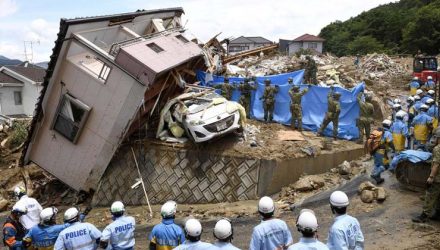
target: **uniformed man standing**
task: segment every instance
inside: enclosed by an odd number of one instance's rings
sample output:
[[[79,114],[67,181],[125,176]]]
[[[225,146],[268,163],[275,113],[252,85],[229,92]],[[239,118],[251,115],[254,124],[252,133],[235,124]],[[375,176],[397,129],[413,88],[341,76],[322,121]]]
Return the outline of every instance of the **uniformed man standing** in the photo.
[[[373,117],[374,113],[374,107],[371,102],[371,96],[369,95],[365,95],[365,101],[362,101],[362,92],[357,95],[357,100],[359,105],[360,111],[359,117],[357,120],[357,124],[359,132],[359,143],[363,143],[364,134],[364,130],[365,132],[366,138],[369,138],[370,134],[371,125],[374,121]]]
[[[233,230],[231,222],[229,219],[223,218],[218,221],[215,225],[214,230],[214,236],[217,240],[209,250],[239,250],[239,248],[235,247],[231,242],[233,238]]]
[[[309,56],[306,57],[307,60],[305,76],[305,81],[306,83],[316,85],[317,83],[316,75],[317,73],[317,69],[316,62]]]
[[[241,93],[240,99],[239,102],[245,109],[246,111],[246,117],[249,118],[250,118],[251,105],[251,95],[252,91],[257,89],[255,85],[251,84],[249,79],[247,78],[245,78],[243,83],[242,83],[238,85],[238,89]]]
[[[125,210],[124,204],[119,201],[115,201],[111,206],[110,210],[114,221],[110,224],[103,230],[102,235],[100,239],[100,245],[104,250],[110,245],[112,249],[116,249],[133,250],[135,243],[134,233],[135,227],[135,219],[130,216],[124,216]]]
[[[291,98],[291,103],[290,107],[291,113],[291,128],[295,130],[295,123],[297,124],[296,128],[300,131],[302,131],[302,108],[301,104],[302,96],[303,96],[308,92],[309,88],[306,89],[300,92],[299,90],[300,90],[299,86],[293,86],[291,90],[289,90],[289,94]]]
[[[176,202],[172,201],[168,201],[162,205],[161,210],[162,222],[159,224],[154,226],[151,232],[149,237],[150,243],[150,250],[170,250],[177,247],[185,242],[185,235],[181,227],[175,224],[175,215],[177,210],[177,206]]]
[[[191,218],[186,221],[184,229],[185,231],[186,241],[182,244],[173,249],[178,250],[205,250],[209,249],[213,247],[213,245],[209,243],[201,241],[202,227],[201,223],[196,219]]]
[[[426,191],[423,207],[423,212],[418,216],[412,219],[415,223],[425,222],[429,219],[433,219],[438,220],[440,219],[440,204],[438,204],[440,197],[440,173],[439,169],[440,161],[440,129],[437,129],[434,134],[435,140],[434,142],[435,144],[432,155],[432,162],[431,171],[429,176],[426,182],[428,187]],[[433,211],[435,207],[437,210]],[[435,211],[434,215],[431,214]]]
[[[268,79],[264,79],[265,87],[264,92],[262,97],[260,97],[260,100],[263,100],[264,116],[264,121],[269,122],[273,121],[273,114],[275,102],[275,96],[278,92],[280,88],[276,85],[277,86],[272,86],[270,85],[271,81]]]
[[[334,88],[333,86],[329,89],[331,89],[328,94],[328,110],[321,125],[321,126],[318,131],[318,134],[322,136],[324,130],[328,125],[331,121],[333,124],[333,138],[336,139],[337,137],[338,131],[338,127],[339,115],[341,110],[340,105],[340,98],[341,94],[337,92],[335,94],[334,92]]]
[[[234,88],[229,82],[229,79],[226,75],[224,78],[224,83],[220,85],[220,84],[215,86],[214,88],[222,90],[221,91],[221,95],[228,100],[230,100],[232,99],[232,95]]]
[[[32,198],[27,195],[26,190],[25,188],[21,186],[17,186],[14,190],[14,194],[15,196],[18,200],[16,204],[22,204],[26,207],[27,211],[28,212],[24,215],[20,217],[20,221],[23,226],[28,230],[39,223],[40,221],[40,214],[42,210],[41,206],[36,199]]]
[[[324,244],[317,239],[318,224],[317,219],[313,211],[308,209],[301,210],[298,218],[296,224],[298,230],[302,235],[298,243],[291,245],[287,250],[302,250],[306,249],[321,250],[328,250],[329,248]]]

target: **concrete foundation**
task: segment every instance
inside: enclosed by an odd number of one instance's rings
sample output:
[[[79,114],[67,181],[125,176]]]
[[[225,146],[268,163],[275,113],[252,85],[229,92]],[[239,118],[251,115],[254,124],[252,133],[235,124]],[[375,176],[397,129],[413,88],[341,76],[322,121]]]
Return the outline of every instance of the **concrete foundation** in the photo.
[[[297,181],[302,174],[315,174],[322,173],[340,164],[345,160],[349,161],[359,158],[364,154],[361,146],[337,152],[328,152],[324,151],[316,157],[306,157],[284,160],[277,160],[254,159],[243,157],[228,156],[212,153],[208,153],[202,150],[191,150],[159,145],[152,143],[148,143],[141,145],[126,145],[121,147],[111,162],[102,178],[93,198],[93,205],[109,206],[114,200],[120,200],[129,205],[138,205],[146,203],[141,185],[134,189],[130,188],[139,178],[131,148],[133,147],[139,166],[151,203],[155,204],[162,203],[168,200],[174,200],[180,203],[205,203],[232,202],[241,200],[256,199],[261,196],[273,194],[280,191],[282,187]]]

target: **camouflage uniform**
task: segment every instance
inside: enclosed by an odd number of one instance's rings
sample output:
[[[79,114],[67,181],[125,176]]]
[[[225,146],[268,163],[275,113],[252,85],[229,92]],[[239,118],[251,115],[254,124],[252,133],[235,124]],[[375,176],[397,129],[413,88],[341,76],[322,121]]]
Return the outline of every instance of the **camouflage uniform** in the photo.
[[[435,177],[433,182],[430,186],[426,191],[423,208],[423,213],[429,216],[430,216],[434,209],[435,208],[437,209],[437,213],[439,212],[440,204],[438,203],[440,198],[440,170]],[[438,144],[438,145],[434,147],[432,155],[432,164],[440,164],[440,144]]]
[[[290,91],[289,89],[289,94],[291,98],[291,103],[290,107],[291,113],[291,126],[294,130],[295,126],[295,122],[297,122],[297,127],[299,131],[302,131],[302,109],[301,104],[302,96],[306,94],[307,93],[309,89],[308,88],[300,92],[299,93],[299,88],[298,86],[294,86]]]
[[[229,83],[229,79],[226,77],[224,79],[224,83],[220,85],[220,84],[215,86],[214,88],[222,90],[221,91],[221,95],[228,100],[230,100],[232,99],[232,95],[234,88],[234,86]]]
[[[278,92],[279,91],[278,86],[270,86],[270,80],[266,79],[265,82],[266,85],[264,91],[262,98],[261,96],[259,100],[263,100],[264,116],[264,120],[270,122],[272,121],[273,117],[273,113],[275,101],[275,96]]]
[[[238,87],[238,91],[239,89],[241,93],[241,96],[239,102],[245,109],[247,118],[250,118],[251,104],[251,94],[252,90],[256,90],[257,89],[256,86],[250,83],[249,84],[249,79],[245,79],[243,84],[242,82]]]
[[[369,138],[370,134],[370,127],[374,120],[373,118],[374,112],[374,107],[371,103],[371,98],[366,96],[364,101],[363,102],[361,98],[363,93],[359,93],[357,97],[357,99],[360,109],[360,113],[359,117],[356,122],[357,122],[357,126],[359,131],[359,142],[363,142],[364,134],[364,130],[365,132],[366,138]]]
[[[317,83],[316,75],[317,73],[317,68],[316,63],[311,57],[307,56],[307,62],[305,76],[305,81],[306,83],[316,85]]]
[[[328,110],[326,114],[322,124],[318,131],[318,134],[323,135],[323,132],[330,122],[333,122],[333,137],[336,139],[338,132],[338,123],[340,111],[340,102],[339,104],[340,93],[335,93],[333,97],[333,87],[330,92],[328,94]]]

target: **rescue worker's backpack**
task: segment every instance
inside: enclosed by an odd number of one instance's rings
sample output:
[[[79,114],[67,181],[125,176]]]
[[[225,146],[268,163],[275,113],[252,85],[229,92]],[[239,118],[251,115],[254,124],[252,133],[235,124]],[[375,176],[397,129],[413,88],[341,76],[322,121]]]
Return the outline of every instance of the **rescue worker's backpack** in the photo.
[[[380,146],[382,138],[383,133],[384,132],[379,130],[375,130],[371,132],[370,136],[366,142],[365,147],[368,153],[373,154],[376,152],[376,151]]]

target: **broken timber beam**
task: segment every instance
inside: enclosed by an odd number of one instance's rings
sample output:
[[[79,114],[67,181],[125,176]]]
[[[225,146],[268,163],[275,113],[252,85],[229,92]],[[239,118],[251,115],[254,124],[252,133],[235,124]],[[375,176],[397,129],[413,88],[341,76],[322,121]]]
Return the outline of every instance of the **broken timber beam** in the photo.
[[[255,49],[244,51],[240,53],[235,54],[230,56],[225,57],[223,60],[223,64],[225,64],[241,58],[247,56],[255,55],[260,53],[263,52],[270,51],[278,48],[278,44],[274,44],[272,45],[265,46],[263,47],[259,47]]]

